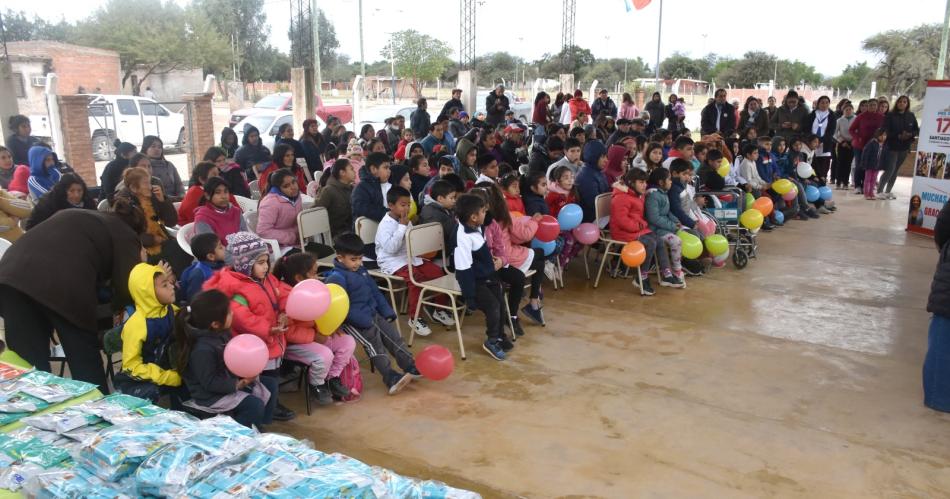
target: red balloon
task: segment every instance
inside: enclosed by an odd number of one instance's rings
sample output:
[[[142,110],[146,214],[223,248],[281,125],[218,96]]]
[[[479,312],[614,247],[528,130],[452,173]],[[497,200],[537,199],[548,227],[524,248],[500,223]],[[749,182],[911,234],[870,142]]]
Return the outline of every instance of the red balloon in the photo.
[[[560,232],[560,225],[555,217],[548,215],[544,215],[538,224],[538,228],[536,233],[535,238],[542,242],[550,242],[555,240]]]
[[[454,368],[454,360],[450,351],[444,347],[439,345],[431,345],[424,348],[415,358],[416,367],[425,378],[438,381],[444,379],[450,375]]]

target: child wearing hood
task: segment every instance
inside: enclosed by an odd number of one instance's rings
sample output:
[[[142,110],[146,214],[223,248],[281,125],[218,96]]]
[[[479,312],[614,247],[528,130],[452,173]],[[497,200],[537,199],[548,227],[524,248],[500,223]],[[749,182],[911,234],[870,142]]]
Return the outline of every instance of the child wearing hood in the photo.
[[[175,298],[175,279],[170,266],[160,261],[158,266],[139,262],[129,274],[129,291],[134,303],[135,310],[122,327],[122,370],[114,376],[114,386],[119,392],[149,400],[156,404],[162,394],[171,394],[172,408],[177,408],[186,392],[181,390],[181,377],[172,364],[169,350],[174,338]]]
[[[256,234],[241,231],[226,237],[229,265],[214,274],[204,283],[203,290],[217,289],[230,298],[230,308],[233,315],[232,335],[252,334],[262,339],[268,349],[268,360],[260,377],[278,378],[278,371],[287,348],[286,334],[289,320],[285,312],[288,295],[277,278],[270,273],[271,264],[268,245]],[[278,400],[273,416],[274,420],[287,421],[296,417],[292,411],[281,405]],[[274,392],[272,396],[277,399],[278,394]]]
[[[581,207],[583,211],[583,223],[595,222],[595,199],[599,195],[610,191],[610,185],[603,170],[607,163],[607,150],[600,140],[591,140],[585,144],[583,151],[583,159],[585,164],[576,176],[575,182]]]
[[[269,149],[262,145],[259,129],[253,126],[247,126],[243,135],[241,147],[237,149],[234,155],[234,160],[241,168],[247,177],[252,180],[257,178],[258,171],[270,164],[272,155]]]
[[[664,168],[657,168],[650,173],[645,208],[645,213],[651,232],[655,233],[664,246],[657,245],[657,251],[669,251],[671,267],[661,268],[661,274],[660,285],[665,287],[686,288],[681,263],[681,254],[682,243],[676,233],[682,226],[677,218],[671,214],[668,193],[672,185],[671,175],[670,171]]]
[[[623,242],[638,241],[645,247],[646,257],[640,268],[640,279],[634,281],[634,285],[640,287],[642,294],[651,297],[655,292],[649,281],[649,270],[653,264],[653,258],[656,254],[659,268],[666,269],[670,268],[669,255],[665,250],[657,254],[658,238],[651,230],[645,216],[645,204],[648,174],[642,170],[638,169],[630,169],[619,182],[613,186],[613,196],[611,200],[611,212],[609,226],[611,238]]]
[[[607,162],[604,168],[604,174],[608,180],[608,185],[612,185],[621,179],[628,166],[624,163],[627,152],[626,147],[619,145],[611,145],[607,152]]]
[[[28,152],[30,171],[28,182],[29,193],[37,201],[44,195],[51,190],[61,177],[61,173],[56,167],[56,161],[53,153],[48,147],[36,145],[30,148]]]
[[[224,360],[224,350],[231,337],[232,314],[230,310],[230,299],[219,290],[207,290],[195,296],[190,306],[179,313],[176,323],[176,340],[178,369],[192,399],[185,404],[205,412],[230,415],[237,422],[248,427],[256,426],[259,430],[263,425],[271,423],[277,399],[277,379],[268,377],[239,378],[229,371]]]
[[[385,194],[390,188],[389,179],[391,174],[389,157],[384,153],[372,153],[367,159],[365,167],[358,173],[362,180],[353,190],[351,198],[353,220],[364,216],[376,222],[380,222],[386,214]]]
[[[365,160],[363,147],[359,143],[358,139],[353,138],[349,142],[346,149],[346,157],[350,162],[357,174],[355,185],[360,182],[361,173]]]

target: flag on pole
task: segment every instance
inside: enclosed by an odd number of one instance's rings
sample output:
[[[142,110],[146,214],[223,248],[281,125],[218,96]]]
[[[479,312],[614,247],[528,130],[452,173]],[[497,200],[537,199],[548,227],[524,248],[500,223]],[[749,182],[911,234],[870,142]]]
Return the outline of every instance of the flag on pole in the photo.
[[[624,0],[626,12],[630,12],[634,8],[637,10],[641,10],[650,4],[652,0]]]

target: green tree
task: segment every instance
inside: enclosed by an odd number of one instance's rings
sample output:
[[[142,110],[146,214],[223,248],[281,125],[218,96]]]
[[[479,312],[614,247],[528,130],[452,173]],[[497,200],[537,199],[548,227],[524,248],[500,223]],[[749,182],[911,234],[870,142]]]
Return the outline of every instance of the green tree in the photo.
[[[109,0],[106,4],[77,26],[77,42],[85,45],[113,50],[119,52],[123,85],[137,68],[146,71],[139,81],[145,80],[149,75],[196,67],[218,69],[230,59],[230,50],[227,42],[212,25],[210,20],[202,13],[194,9],[184,10],[173,2],[163,3],[157,0]]]
[[[394,33],[390,42],[384,48],[381,53],[381,57],[387,57],[392,51],[395,61],[396,75],[410,80],[413,88],[417,96],[421,95],[420,82],[436,80],[442,75],[446,68],[454,63],[449,57],[452,51],[446,42],[434,38],[411,29]]]
[[[863,49],[880,56],[872,75],[881,82],[881,89],[888,94],[908,94],[919,97],[923,95],[927,79],[933,79],[939,56],[939,45],[941,37],[941,24],[925,24],[911,29],[886,31],[875,35],[863,41]]]
[[[8,8],[2,13],[4,30],[7,41],[48,40],[66,42],[73,36],[74,26],[61,19],[58,23],[54,24],[34,15],[30,19],[24,11],[14,11]]]
[[[709,73],[710,68],[708,59],[702,58],[695,59],[675,51],[672,55],[660,62],[660,77],[664,79],[678,79],[682,78],[695,79],[699,79]]]
[[[730,84],[733,86],[743,88],[753,88],[756,83],[767,82],[772,78],[776,60],[775,56],[759,51],[751,51],[744,54],[743,58],[736,61],[728,67],[717,73],[716,75],[720,85],[725,85]]]
[[[703,79],[710,82],[720,79],[720,75],[728,70],[738,62],[736,59],[728,58],[718,58],[718,57],[712,60],[712,64],[710,69],[706,75],[704,75]]]
[[[590,50],[582,47],[574,46],[572,59],[573,63],[572,67],[565,67],[566,56],[570,48],[565,48],[555,55],[545,54],[533,64],[539,67],[539,74],[544,77],[553,79],[557,79],[559,74],[564,73],[572,73],[576,75],[580,75],[590,67],[596,63],[596,59]]]

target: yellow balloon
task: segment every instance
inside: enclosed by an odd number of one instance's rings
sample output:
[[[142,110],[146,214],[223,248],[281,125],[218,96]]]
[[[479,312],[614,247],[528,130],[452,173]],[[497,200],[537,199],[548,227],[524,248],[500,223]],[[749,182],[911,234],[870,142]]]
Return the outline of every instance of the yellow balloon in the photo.
[[[343,323],[348,314],[350,304],[348,296],[346,292],[341,286],[332,283],[327,285],[331,297],[329,309],[321,316],[315,320],[315,325],[319,333],[325,336],[329,336],[336,332]]]
[[[786,179],[780,179],[772,183],[772,188],[777,194],[783,195],[790,191],[794,188],[794,184]]]
[[[410,210],[409,208],[408,218],[411,220],[415,220],[417,213],[417,206],[415,200],[411,199]]]
[[[761,212],[755,209],[747,209],[740,217],[740,222],[742,226],[750,230],[755,230],[761,227],[764,221],[764,217]]]
[[[730,171],[731,167],[729,162],[726,158],[722,158],[719,168],[717,169],[717,173],[724,178],[727,177]]]

